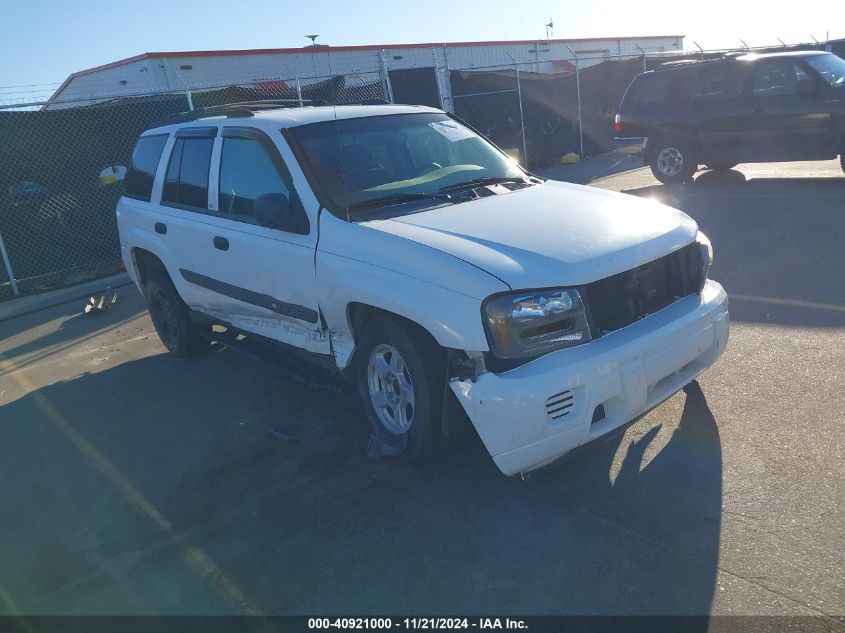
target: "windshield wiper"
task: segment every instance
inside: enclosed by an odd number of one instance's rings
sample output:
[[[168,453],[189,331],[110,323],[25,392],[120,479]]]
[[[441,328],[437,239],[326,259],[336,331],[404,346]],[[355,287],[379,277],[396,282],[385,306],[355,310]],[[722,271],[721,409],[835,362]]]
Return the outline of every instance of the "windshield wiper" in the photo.
[[[414,200],[440,200],[447,201],[451,199],[450,195],[446,193],[434,192],[427,193],[415,192],[404,193],[367,200],[355,203],[348,206],[349,211],[368,209],[373,207],[386,206]]]
[[[486,185],[510,183],[518,183],[527,184],[530,182],[522,177],[498,177],[486,176],[445,186],[440,188],[439,191],[446,191],[467,188],[478,187]]]

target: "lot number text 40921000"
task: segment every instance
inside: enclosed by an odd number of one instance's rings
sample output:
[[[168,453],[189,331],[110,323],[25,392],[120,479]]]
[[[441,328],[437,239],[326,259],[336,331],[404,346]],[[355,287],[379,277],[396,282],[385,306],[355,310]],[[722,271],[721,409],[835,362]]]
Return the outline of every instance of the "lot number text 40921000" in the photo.
[[[520,619],[502,618],[478,618],[472,619],[464,618],[428,617],[400,618],[391,618],[376,617],[372,618],[308,618],[308,628],[313,630],[324,629],[351,629],[355,630],[378,629],[440,630],[449,629],[508,630],[523,630],[528,628],[526,622]]]

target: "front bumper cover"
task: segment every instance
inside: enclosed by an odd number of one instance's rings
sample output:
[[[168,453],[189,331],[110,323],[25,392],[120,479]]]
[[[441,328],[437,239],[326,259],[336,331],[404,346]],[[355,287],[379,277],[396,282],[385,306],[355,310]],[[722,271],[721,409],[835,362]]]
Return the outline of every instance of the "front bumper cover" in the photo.
[[[701,294],[691,295],[633,324],[584,345],[551,353],[512,370],[499,374],[485,372],[475,382],[452,379],[450,386],[469,416],[498,467],[506,476],[528,471],[551,462],[577,447],[598,438],[630,421],[677,392],[713,363],[724,350],[729,334],[728,296],[718,283],[708,280]],[[565,391],[571,406],[563,417],[550,411],[548,403],[559,401]],[[600,404],[605,416],[594,422],[594,413]]]

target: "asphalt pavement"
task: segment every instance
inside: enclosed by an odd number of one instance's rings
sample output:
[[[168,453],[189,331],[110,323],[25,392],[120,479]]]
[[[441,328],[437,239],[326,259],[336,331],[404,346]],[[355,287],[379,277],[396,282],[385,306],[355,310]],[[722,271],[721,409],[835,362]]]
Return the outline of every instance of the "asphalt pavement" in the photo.
[[[731,294],[732,336],[724,356],[695,383],[617,435],[545,469],[530,481],[502,476],[474,436],[454,454],[423,465],[365,458],[366,428],[354,395],[311,390],[225,348],[189,361],[169,357],[158,341],[138,291],[126,286],[110,313],[83,316],[81,299],[0,322],[0,612],[15,614],[556,614],[813,614],[835,618],[845,613],[845,483],[842,433],[845,411],[845,178],[836,162],[741,166],[725,174],[703,172],[685,188],[659,185],[647,170],[634,169],[592,181],[592,185],[658,199],[687,211],[710,237],[716,254],[712,275]]]

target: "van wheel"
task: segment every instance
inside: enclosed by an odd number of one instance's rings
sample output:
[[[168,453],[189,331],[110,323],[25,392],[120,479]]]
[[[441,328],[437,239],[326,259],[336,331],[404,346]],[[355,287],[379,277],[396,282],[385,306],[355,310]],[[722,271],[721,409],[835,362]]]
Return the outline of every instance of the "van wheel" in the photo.
[[[659,142],[652,153],[650,165],[652,173],[662,183],[682,183],[690,180],[698,167],[697,159],[694,150],[688,142],[675,138],[670,138]]]
[[[707,164],[705,167],[710,170],[715,171],[724,171],[732,169],[738,165],[738,163],[716,163],[714,164]]]
[[[148,275],[148,279],[145,285],[145,293],[152,322],[161,341],[171,354],[177,357],[188,357],[196,355],[208,349],[210,342],[201,336],[199,327],[190,320],[187,308],[166,273],[160,269],[153,269]]]
[[[398,437],[407,435],[406,456],[413,459],[421,459],[433,456],[439,451],[440,430],[445,364],[445,356],[437,346],[422,334],[395,319],[387,317],[376,317],[369,321],[362,332],[356,352],[356,381],[365,412],[371,424],[378,424],[385,432]]]

